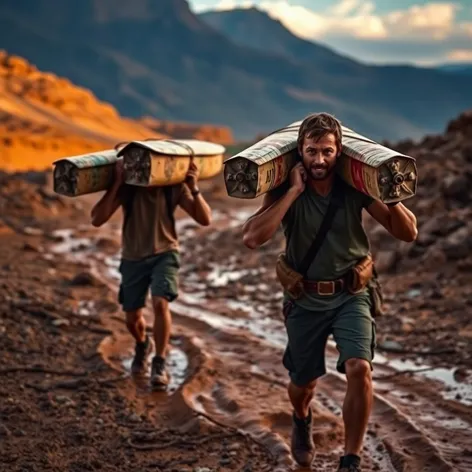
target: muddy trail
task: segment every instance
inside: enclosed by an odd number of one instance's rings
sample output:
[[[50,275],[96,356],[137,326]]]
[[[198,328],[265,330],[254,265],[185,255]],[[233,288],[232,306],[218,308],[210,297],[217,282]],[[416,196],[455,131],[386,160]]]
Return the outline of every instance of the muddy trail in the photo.
[[[129,449],[157,467],[168,461],[161,470],[196,471],[276,471],[309,470],[296,467],[289,455],[290,408],[286,393],[287,376],[280,362],[286,337],[280,315],[281,294],[272,273],[271,261],[280,244],[280,238],[258,252],[250,252],[234,246],[240,238],[241,225],[252,209],[220,209],[216,208],[212,228],[198,228],[186,217],[177,222],[182,245],[181,294],[172,307],[174,326],[169,360],[172,382],[168,394],[150,392],[146,378],[131,378],[129,374],[133,346],[125,328],[122,316],[114,303],[118,282],[118,226],[111,224],[98,232],[86,224],[49,232],[46,242],[38,236],[41,256],[46,261],[59,261],[76,272],[81,267],[78,277],[92,291],[106,291],[109,302],[103,306],[103,294],[90,293],[77,296],[75,310],[82,320],[97,319],[108,334],[101,336],[96,350],[116,381],[114,387],[131,402],[134,419],[144,416],[146,424],[128,435],[122,454],[126,455]],[[363,471],[472,471],[472,384],[468,367],[457,368],[453,363],[447,363],[447,350],[436,350],[437,355],[429,356],[421,348],[394,355],[378,352],[375,359],[375,400],[363,455]],[[314,419],[314,436],[317,452],[312,471],[335,471],[343,446],[342,405],[345,389],[345,379],[335,371],[336,351],[333,342],[328,341],[328,373],[321,381],[313,403]],[[197,439],[184,439],[197,429]],[[161,430],[159,424],[173,425],[170,429]],[[105,382],[107,375],[94,373]],[[205,450],[209,443],[218,450]],[[167,459],[149,459],[154,454]],[[97,463],[96,468],[76,470],[102,470]],[[152,316],[148,310],[147,317],[150,323]]]

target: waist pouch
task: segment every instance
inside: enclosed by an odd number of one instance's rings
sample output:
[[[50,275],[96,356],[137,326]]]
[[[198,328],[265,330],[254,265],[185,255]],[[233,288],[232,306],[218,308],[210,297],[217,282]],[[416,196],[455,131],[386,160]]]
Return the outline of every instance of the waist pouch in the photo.
[[[384,314],[385,313],[383,305],[384,300],[383,297],[382,289],[374,264],[371,254],[369,254],[351,269],[348,278],[348,289],[350,293],[355,294],[367,288],[371,303],[371,315],[375,318]]]
[[[373,270],[374,266],[372,256],[369,254],[358,262],[349,272],[347,275],[347,288],[350,293],[356,294],[362,291],[367,287],[373,276]]]
[[[351,269],[347,275],[347,290],[352,294],[358,294],[367,287],[371,303],[371,313],[374,318],[384,314],[382,289],[374,266],[374,261],[370,254],[362,259]],[[276,266],[276,274],[279,281],[283,288],[290,296],[294,301],[300,298],[305,294],[303,283],[303,276],[288,264],[284,253],[278,255]]]
[[[278,256],[276,264],[276,274],[279,281],[285,291],[289,294],[292,299],[299,299],[304,294],[303,281],[303,276],[299,273],[290,267],[286,260],[285,254],[283,253]]]

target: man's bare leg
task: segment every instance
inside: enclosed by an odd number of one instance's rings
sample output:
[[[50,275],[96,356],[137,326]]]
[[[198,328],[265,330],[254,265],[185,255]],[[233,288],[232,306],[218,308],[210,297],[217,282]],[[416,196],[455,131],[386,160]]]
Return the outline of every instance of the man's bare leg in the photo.
[[[152,299],[154,314],[154,324],[153,331],[155,346],[155,355],[153,362],[151,377],[151,383],[154,387],[163,388],[168,385],[169,379],[165,366],[165,361],[170,337],[172,320],[168,302],[165,298],[157,296],[153,296]]]
[[[126,312],[126,324],[129,332],[134,338],[137,343],[145,341],[146,333],[145,335],[146,327],[146,323],[143,315],[142,308],[134,311]]]
[[[152,298],[154,314],[154,324],[153,331],[155,346],[155,355],[165,359],[169,342],[171,330],[171,315],[169,307],[169,303],[165,298],[154,296]]]
[[[299,465],[304,466],[309,466],[313,460],[315,450],[312,435],[312,418],[310,404],[313,397],[314,391],[316,384],[316,380],[303,386],[298,386],[290,382],[288,388],[288,392],[290,400],[294,409],[294,413],[292,421],[292,429],[291,448],[292,456]]]
[[[126,312],[126,323],[128,330],[135,340],[136,341],[135,354],[131,367],[131,371],[136,374],[141,374],[146,371],[147,357],[150,353],[152,349],[152,345],[149,338],[146,335],[146,323],[144,318],[142,309]]]
[[[349,359],[345,364],[347,380],[347,391],[343,406],[343,416],[345,431],[345,459],[349,462],[353,461],[359,464],[363,441],[372,407],[373,399],[373,391],[371,369],[369,362],[362,359]]]
[[[309,414],[309,409],[311,401],[313,397],[316,384],[316,380],[306,385],[301,387],[294,384],[290,381],[288,388],[288,394],[296,415],[300,419],[308,418],[307,417]]]

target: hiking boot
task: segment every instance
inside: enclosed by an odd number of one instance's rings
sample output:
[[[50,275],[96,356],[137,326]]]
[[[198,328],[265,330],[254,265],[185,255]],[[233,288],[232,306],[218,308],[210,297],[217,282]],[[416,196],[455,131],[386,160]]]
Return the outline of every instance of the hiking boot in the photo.
[[[298,464],[302,466],[310,466],[313,460],[315,452],[315,447],[312,436],[312,413],[310,408],[308,417],[304,419],[298,419],[293,412],[292,423],[291,452],[293,457]]]
[[[150,382],[152,387],[155,389],[165,390],[169,383],[169,376],[166,370],[165,365],[165,359],[158,356],[154,356],[152,363],[151,377]]]
[[[340,467],[338,470],[338,472],[362,472],[360,466],[358,465],[351,464],[350,466],[344,467]]]
[[[149,355],[152,351],[152,342],[149,336],[146,336],[145,342],[137,342],[135,346],[135,355],[132,362],[131,367],[131,372],[134,374],[143,374],[146,372],[147,364],[147,359]]]
[[[360,457],[359,457],[355,455],[347,455],[349,456],[345,456],[341,457],[338,472],[361,472],[360,463]]]

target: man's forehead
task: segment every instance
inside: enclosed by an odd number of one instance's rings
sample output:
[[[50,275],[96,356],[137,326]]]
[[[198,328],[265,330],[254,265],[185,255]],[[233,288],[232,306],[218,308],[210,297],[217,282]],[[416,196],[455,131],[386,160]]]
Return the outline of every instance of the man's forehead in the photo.
[[[306,147],[310,146],[311,147],[322,147],[335,146],[336,144],[336,139],[333,133],[329,133],[321,137],[319,136],[307,137],[307,135],[304,139],[304,146]]]

